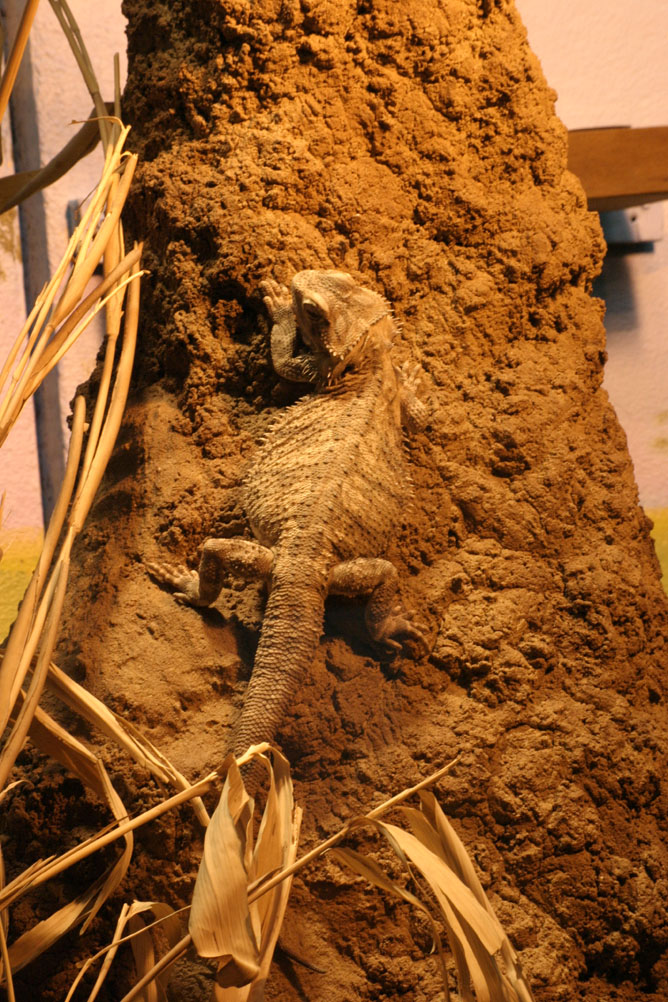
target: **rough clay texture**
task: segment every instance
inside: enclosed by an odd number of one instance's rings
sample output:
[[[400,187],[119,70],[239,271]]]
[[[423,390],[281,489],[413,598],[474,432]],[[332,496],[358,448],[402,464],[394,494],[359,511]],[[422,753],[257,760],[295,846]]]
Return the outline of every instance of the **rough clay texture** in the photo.
[[[478,866],[484,884],[517,949],[539,1002],[665,999],[668,995],[667,826],[666,603],[622,431],[600,383],[605,356],[603,308],[589,293],[604,251],[596,217],[588,212],[579,182],[566,171],[566,133],[510,0],[253,0],[126,0],[131,66],[124,107],[141,160],[128,226],[146,241],[144,308],[134,394],[106,481],[79,547],[60,662],[145,730],[190,778],[220,761],[247,683],[263,609],[261,588],[231,582],[211,612],[182,607],[144,575],[138,559],[190,558],[206,536],[248,532],[237,491],[246,461],[275,410],[295,399],[295,390],[272,374],[259,280],[287,281],[302,268],[339,268],[388,297],[403,328],[396,355],[423,364],[433,409],[430,426],[408,446],[417,502],[389,545],[406,601],[428,627],[433,650],[426,660],[382,665],[365,639],[359,607],[332,603],[313,668],[278,737],[293,766],[306,846],[458,754],[461,761],[436,791]],[[410,913],[324,862],[295,883],[285,941],[328,971],[326,975],[275,964],[267,998],[339,1002],[351,999],[435,999],[439,990],[427,932]],[[140,834],[136,861],[123,895],[186,902],[201,847],[194,823],[186,812]],[[115,766],[130,811],[160,796],[140,769]],[[181,968],[173,998],[206,998],[200,971]],[[64,983],[52,958],[39,974],[45,998]],[[72,939],[69,959],[89,952]],[[100,922],[96,938],[103,943],[111,927]],[[110,997],[122,995],[123,968]]]

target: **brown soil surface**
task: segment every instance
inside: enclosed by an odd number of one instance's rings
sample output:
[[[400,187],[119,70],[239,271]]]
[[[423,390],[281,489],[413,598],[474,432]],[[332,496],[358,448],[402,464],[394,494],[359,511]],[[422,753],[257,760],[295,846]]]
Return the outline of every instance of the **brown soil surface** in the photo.
[[[304,847],[459,754],[461,762],[436,792],[468,848],[540,1002],[626,1002],[668,998],[667,825],[666,602],[622,431],[601,383],[605,352],[602,304],[590,295],[605,250],[597,221],[566,164],[566,132],[510,0],[201,0],[126,0],[131,67],[124,105],[142,161],[131,202],[130,231],[146,241],[142,331],[133,397],[108,475],[78,548],[60,663],[132,720],[191,778],[220,761],[250,673],[262,615],[262,591],[230,581],[215,608],[202,613],[179,605],[144,574],[142,558],[193,562],[204,538],[247,531],[237,492],[246,459],[276,410],[296,397],[272,372],[259,281],[269,275],[286,282],[301,268],[339,268],[388,296],[403,327],[395,355],[422,363],[432,407],[431,423],[408,445],[416,502],[390,544],[406,602],[427,626],[432,650],[424,661],[384,664],[360,633],[361,613],[333,605],[313,668],[277,737],[294,766],[296,796],[304,808]],[[275,965],[267,998],[322,1001],[438,998],[439,986],[427,934],[413,915],[325,863],[295,883],[285,940],[328,973]],[[187,902],[201,844],[186,812],[143,833],[124,896]],[[138,767],[129,770],[120,758],[113,767],[131,811],[160,796]],[[200,972],[179,969],[174,999],[207,998]],[[57,997],[62,975],[42,975],[44,998]],[[74,958],[87,952],[74,938],[59,955]],[[99,923],[93,938],[102,943],[112,927]],[[23,974],[26,992],[37,974]]]

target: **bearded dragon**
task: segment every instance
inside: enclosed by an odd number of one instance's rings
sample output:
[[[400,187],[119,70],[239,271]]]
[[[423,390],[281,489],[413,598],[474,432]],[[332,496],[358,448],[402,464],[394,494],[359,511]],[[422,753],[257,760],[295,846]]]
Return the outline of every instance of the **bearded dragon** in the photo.
[[[293,276],[291,291],[271,279],[260,284],[272,323],[271,350],[274,371],[288,380],[313,384],[313,392],[285,410],[271,426],[265,440],[253,457],[243,485],[243,504],[255,538],[210,538],[204,543],[198,572],[157,562],[146,566],[155,578],[175,590],[177,599],[195,606],[209,606],[217,597],[227,574],[266,581],[269,591],[259,644],[241,715],[233,734],[232,749],[239,756],[249,745],[272,740],[314,657],[323,629],[325,599],[328,594],[367,597],[365,617],[370,637],[394,654],[402,650],[422,654],[427,650],[423,633],[408,617],[397,594],[397,569],[382,555],[413,494],[404,456],[404,430],[423,423],[427,411],[416,395],[419,366],[397,368],[390,357],[395,326],[390,305],[378,294],[357,284],[350,275],[336,271],[305,270]]]

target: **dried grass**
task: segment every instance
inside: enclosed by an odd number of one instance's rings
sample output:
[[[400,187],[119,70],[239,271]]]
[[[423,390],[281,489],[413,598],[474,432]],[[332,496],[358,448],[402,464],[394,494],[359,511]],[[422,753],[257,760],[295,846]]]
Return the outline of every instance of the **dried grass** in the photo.
[[[56,273],[41,292],[0,371],[0,446],[4,441],[28,399],[100,310],[106,308],[107,332],[103,370],[92,420],[87,425],[84,398],[76,398],[66,472],[41,553],[8,640],[0,667],[0,792],[9,792],[8,779],[27,739],[62,765],[107,804],[115,820],[125,819],[126,811],[98,757],[68,733],[38,705],[47,681],[66,693],[79,710],[83,703],[90,715],[102,715],[96,701],[73,688],[51,664],[67,584],[71,547],[87,515],[113,447],[127,396],[137,334],[141,247],[124,254],[120,216],[136,164],[136,157],[123,151],[128,130],[119,123],[100,122],[96,126],[106,147],[103,175],[66,249]],[[77,923],[88,923],[124,877],[132,852],[132,835],[127,831],[119,858],[83,893],[7,946],[8,906],[26,889],[36,885],[45,864],[38,862],[5,887],[4,867],[0,874],[4,904],[2,911],[2,969],[9,997],[13,997],[12,973],[29,963]],[[0,87],[0,113],[5,111],[36,4],[29,4]],[[79,47],[75,53],[88,74],[87,81],[97,107],[106,116],[87,58]],[[65,4],[57,4],[73,45],[77,46],[77,34]],[[155,754],[134,738],[126,737],[125,745],[133,744],[137,758],[155,759]],[[89,295],[83,294],[100,260],[104,262],[104,277]],[[122,340],[117,364],[114,360],[118,338]],[[90,127],[86,127],[86,147],[91,147]]]
[[[215,962],[214,997],[218,1002],[260,1002],[295,874],[325,854],[383,890],[419,909],[430,921],[446,997],[450,997],[441,933],[444,929],[455,964],[462,999],[489,1002],[532,1002],[515,954],[482,889],[465,849],[428,788],[454,766],[454,762],[346,826],[297,860],[301,810],[294,804],[288,761],[265,745],[250,749],[239,761],[230,756],[220,769],[192,785],[131,723],[121,719],[51,662],[67,583],[71,547],[87,516],[116,439],[128,391],[137,332],[141,246],[125,253],[120,216],[137,161],[123,150],[129,129],[108,117],[81,37],[65,0],[50,0],[69,41],[93,99],[106,159],[101,179],[51,281],[42,290],[0,373],[0,446],[33,392],[101,309],[107,314],[105,352],[97,397],[89,417],[82,397],[76,398],[66,474],[38,563],[23,600],[0,666],[0,802],[20,794],[19,784],[8,779],[27,740],[68,771],[107,806],[112,820],[106,828],[56,857],[36,861],[7,884],[0,853],[0,974],[10,1002],[15,998],[12,975],[40,955],[75,925],[85,929],[121,882],[131,861],[134,830],[189,802],[206,833],[185,935],[180,913],[166,903],[140,900],[123,906],[110,945],[84,963],[65,1000],[80,996],[83,979],[99,961],[98,975],[87,997],[96,999],[122,943],[131,945],[138,980],[122,1002],[164,999],[170,965],[190,948]],[[130,819],[99,755],[63,729],[39,704],[45,688],[150,772],[159,782],[178,791],[150,809]],[[8,945],[9,909],[20,899],[82,860],[116,842],[119,853],[86,890]],[[91,148],[93,126],[87,124],[56,160],[30,178],[9,179],[0,197],[21,200]],[[359,826],[371,827],[386,840],[407,870],[406,884],[384,874],[375,860],[341,844]],[[265,766],[268,778],[266,805],[255,837],[254,804],[243,783],[240,766],[256,759]],[[5,108],[28,28],[20,33],[0,88],[0,118]],[[210,819],[200,798],[223,783],[218,804]],[[101,259],[105,276],[87,296],[84,291]],[[406,827],[383,820],[392,811],[398,811]],[[419,807],[402,806],[410,796],[419,796]],[[37,4],[26,6],[25,26]]]
[[[18,205],[27,198],[50,185],[66,174],[77,162],[91,153],[100,141],[100,130],[95,116],[96,111],[94,107],[77,132],[43,168],[23,172],[0,178],[0,215]],[[107,101],[106,106],[108,116],[114,114],[114,105]]]
[[[3,120],[15,82],[21,60],[27,44],[30,32],[39,4],[39,0],[27,0],[18,29],[0,85],[0,121]]]

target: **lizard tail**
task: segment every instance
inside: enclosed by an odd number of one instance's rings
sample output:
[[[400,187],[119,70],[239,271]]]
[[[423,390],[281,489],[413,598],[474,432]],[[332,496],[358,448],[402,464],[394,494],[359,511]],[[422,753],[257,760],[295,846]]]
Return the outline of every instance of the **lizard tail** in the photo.
[[[268,599],[253,670],[239,720],[234,730],[232,746],[235,755],[242,754],[250,745],[265,741],[273,741],[288,708],[293,701],[312,662],[322,633],[326,589],[313,582],[282,581],[278,579],[274,584]]]

